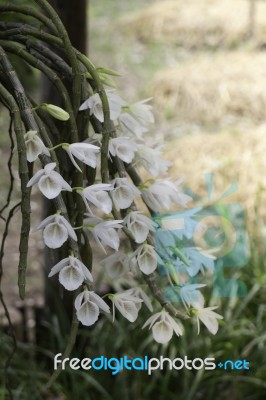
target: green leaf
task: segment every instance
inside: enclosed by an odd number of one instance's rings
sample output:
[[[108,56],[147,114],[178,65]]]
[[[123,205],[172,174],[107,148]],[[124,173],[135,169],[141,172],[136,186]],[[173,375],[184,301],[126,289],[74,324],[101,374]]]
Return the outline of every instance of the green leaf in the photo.
[[[114,76],[121,77],[121,74],[120,74],[113,70],[108,68],[101,67],[97,67],[96,69],[98,73],[103,74],[101,73],[108,75]]]

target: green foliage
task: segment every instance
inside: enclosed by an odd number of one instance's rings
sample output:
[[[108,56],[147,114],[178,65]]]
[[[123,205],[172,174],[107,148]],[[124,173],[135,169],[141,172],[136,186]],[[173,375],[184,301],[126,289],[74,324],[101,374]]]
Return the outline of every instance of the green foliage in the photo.
[[[146,400],[150,399],[189,400],[195,399],[214,400],[223,400],[227,396],[232,400],[263,400],[266,387],[265,348],[266,336],[265,332],[266,320],[266,280],[264,268],[265,253],[253,253],[248,265],[239,271],[237,267],[232,279],[241,277],[248,287],[248,295],[244,298],[225,298],[221,300],[222,313],[225,319],[216,336],[211,336],[204,327],[198,336],[195,328],[191,329],[191,323],[185,324],[186,335],[179,338],[175,337],[169,344],[163,346],[154,342],[150,333],[140,329],[149,315],[142,313],[137,322],[129,325],[120,315],[113,324],[111,318],[103,318],[92,328],[80,328],[78,339],[71,357],[92,358],[102,356],[119,358],[126,355],[130,358],[149,356],[149,357],[190,358],[198,358],[215,357],[217,361],[244,359],[250,362],[250,371],[226,371],[218,369],[211,371],[190,371],[186,369],[169,371],[166,366],[164,371],[155,370],[150,377],[146,371],[122,371],[116,375],[112,375],[111,371],[77,371],[66,369],[61,375],[49,392],[40,396],[40,386],[46,382],[53,369],[53,356],[63,350],[65,343],[62,339],[69,328],[69,321],[62,306],[56,305],[59,316],[43,323],[42,332],[46,342],[40,347],[20,344],[11,368],[12,385],[14,389],[14,398],[20,400],[45,398],[50,399],[63,394],[63,399],[83,398],[86,393],[86,400],[103,399],[109,400],[118,398]],[[3,335],[2,344],[1,361],[4,353],[9,351],[9,339]],[[252,241],[251,247],[256,249],[256,242]]]

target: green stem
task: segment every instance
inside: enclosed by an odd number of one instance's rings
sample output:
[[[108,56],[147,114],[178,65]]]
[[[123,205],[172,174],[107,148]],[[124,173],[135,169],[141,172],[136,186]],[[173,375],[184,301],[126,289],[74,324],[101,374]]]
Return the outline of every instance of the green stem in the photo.
[[[18,279],[19,293],[22,300],[25,296],[25,281],[27,265],[28,243],[30,228],[30,211],[31,213],[30,197],[31,189],[26,187],[29,179],[28,172],[28,167],[26,153],[26,148],[23,135],[24,135],[24,131],[19,109],[14,99],[0,82],[0,96],[5,99],[10,111],[14,118],[14,130],[16,135],[18,156],[19,160],[19,172],[21,183],[21,203],[22,221],[20,237],[20,246],[19,244],[20,255],[18,269]]]
[[[70,356],[74,346],[75,345],[78,332],[79,322],[77,319],[75,309],[73,309],[73,315],[70,333],[66,348],[63,354],[63,359],[67,358]],[[48,390],[62,372],[62,365],[61,363],[59,368],[58,366],[58,369],[54,371],[50,378],[48,382],[43,389],[44,390]]]
[[[35,8],[23,6],[11,4],[0,4],[0,11],[1,13],[8,12],[20,13],[25,15],[30,16],[38,20],[44,24],[51,32],[56,35],[57,31],[54,25],[49,18],[48,18],[43,14],[34,9]]]
[[[64,45],[65,50],[68,56],[70,64],[72,68],[73,76],[72,93],[73,91],[73,104],[74,114],[76,115],[80,106],[81,88],[82,77],[78,62],[76,56],[75,51],[72,46],[66,30],[62,22],[52,6],[45,0],[34,0],[48,15],[51,19],[58,32],[59,36],[62,40]]]

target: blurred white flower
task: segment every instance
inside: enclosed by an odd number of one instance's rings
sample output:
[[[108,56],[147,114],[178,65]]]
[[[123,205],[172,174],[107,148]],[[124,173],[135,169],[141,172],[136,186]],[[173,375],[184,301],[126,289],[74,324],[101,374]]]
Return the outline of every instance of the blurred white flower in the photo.
[[[67,290],[71,291],[75,290],[86,280],[93,281],[92,275],[86,266],[78,259],[70,255],[70,256],[62,260],[55,265],[51,270],[48,277],[51,277],[59,272],[59,281]]]
[[[44,228],[43,233],[43,238],[46,245],[50,248],[55,249],[61,247],[68,238],[69,237],[75,241],[77,241],[77,237],[75,231],[67,220],[62,216],[58,214],[53,215],[49,216],[42,221],[37,227],[32,230],[32,233]]]
[[[115,310],[115,306],[123,316],[131,322],[134,322],[137,318],[139,309],[137,305],[143,301],[143,300],[137,297],[131,293],[126,292],[118,293],[115,294],[110,296],[111,301],[112,299],[113,305],[113,321],[115,317]]]
[[[161,147],[153,148],[149,147],[141,144],[137,145],[137,150],[135,154],[135,158],[134,165],[137,167],[141,166],[145,168],[153,177],[157,177],[157,176],[162,174],[166,174],[168,169],[172,164],[172,162],[161,159]]]
[[[68,191],[72,191],[70,185],[63,179],[61,175],[54,170],[56,163],[49,163],[42,169],[36,172],[32,178],[28,181],[27,187],[30,187],[37,183],[39,188],[43,195],[49,199],[52,199],[58,196],[62,189],[64,189]]]
[[[76,191],[81,195],[86,207],[90,214],[93,214],[90,208],[89,203],[93,204],[96,207],[101,210],[106,214],[110,213],[112,209],[112,202],[110,197],[107,192],[111,190],[113,186],[110,184],[95,184],[82,189],[83,190],[79,189]]]
[[[140,309],[142,304],[144,303],[146,306],[151,312],[153,311],[153,307],[149,298],[145,292],[139,287],[135,287],[130,289],[129,289],[124,292],[132,295],[135,297],[139,298],[144,301],[143,302],[143,303],[136,303],[137,308]]]
[[[180,288],[179,292],[181,300],[184,304],[186,308],[190,306],[194,303],[200,303],[200,304],[204,303],[204,298],[202,294],[198,289],[206,286],[206,284],[186,284]]]
[[[151,184],[147,189],[146,187],[141,190],[143,199],[147,206],[154,211],[169,210],[172,204],[174,203],[184,207],[186,206],[187,202],[191,201],[191,197],[187,195],[178,189],[174,183],[168,180],[159,180]]]
[[[92,291],[85,290],[76,297],[74,304],[78,320],[85,326],[90,326],[94,324],[98,320],[100,309],[109,314],[111,308],[107,305],[102,298]]]
[[[96,217],[89,217],[84,220],[84,225],[88,227],[91,231],[96,241],[106,254],[105,248],[104,250],[104,245],[106,245],[117,251],[118,251],[120,242],[119,236],[117,230],[121,229],[123,225],[119,224],[124,220],[118,220],[104,221],[100,218]]]
[[[125,209],[129,207],[132,203],[134,199],[135,196],[140,196],[141,192],[136,188],[134,184],[130,182],[127,178],[117,178],[112,181],[113,189],[111,192],[111,196],[114,202],[116,208],[121,209]]]
[[[137,137],[138,139],[142,139],[143,132],[144,133],[148,131],[148,129],[147,128],[143,126],[140,122],[127,112],[124,112],[119,115],[118,119],[120,128],[123,134],[127,134],[130,133]]]
[[[26,145],[27,161],[29,162],[33,162],[37,159],[40,154],[44,154],[48,156],[50,156],[50,152],[49,151],[46,147],[43,142],[39,137],[37,133],[37,131],[31,130],[24,135],[25,145]]]
[[[146,240],[149,233],[149,231],[153,231],[155,230],[151,219],[143,215],[140,211],[134,211],[130,213],[124,218],[124,222],[128,229],[131,233],[133,236],[136,243],[142,243]]]
[[[137,119],[144,125],[148,123],[154,123],[154,116],[152,112],[152,108],[154,108],[149,104],[145,104],[151,100],[151,98],[148,98],[135,103],[134,103],[129,106],[129,109],[132,115]]]
[[[64,144],[62,147],[68,154],[74,166],[81,172],[80,168],[76,162],[73,156],[74,156],[82,162],[87,165],[93,168],[96,168],[97,160],[97,154],[99,153],[100,149],[99,147],[88,143],[75,143],[71,144]]]
[[[129,138],[125,137],[119,137],[115,138],[111,138],[109,142],[109,152],[112,156],[116,156],[126,163],[131,163],[134,158],[137,145],[131,141],[130,140]]]
[[[217,333],[218,329],[218,319],[223,319],[223,316],[213,311],[214,310],[218,308],[218,306],[212,307],[208,307],[204,308],[204,299],[197,299],[199,300],[190,304],[193,306],[193,311],[196,317],[198,329],[198,335],[200,331],[200,321],[205,325],[210,332],[214,335]]]
[[[119,278],[129,271],[129,259],[127,255],[118,251],[102,260],[101,263],[105,268],[107,273],[110,277],[114,279]]]
[[[176,322],[169,314],[169,313],[163,310],[155,314],[149,318],[143,326],[142,329],[149,325],[150,330],[152,326],[152,331],[154,339],[156,342],[164,344],[170,341],[172,337],[174,332],[175,332],[177,336],[181,336],[183,333],[183,328],[180,322]]]
[[[156,270],[157,266],[157,254],[153,246],[152,246],[148,244],[144,244],[140,246],[139,246],[137,250],[133,253],[136,257],[137,264],[139,268],[144,274],[148,275],[152,273]]]
[[[182,247],[182,253],[188,262],[189,266],[185,264],[183,259],[177,258],[176,261],[176,265],[187,271],[188,274],[193,277],[199,273],[199,271],[204,272],[204,267],[208,271],[213,272],[215,267],[215,263],[216,257],[198,247]]]
[[[90,115],[94,114],[94,115],[100,122],[104,122],[104,117],[102,103],[100,97],[98,93],[96,93],[88,98],[80,107],[79,110],[84,110],[89,108],[90,110]],[[127,103],[117,94],[115,90],[105,90],[108,100],[110,111],[110,119],[112,120],[116,120],[120,114],[121,112],[122,106],[126,106]]]

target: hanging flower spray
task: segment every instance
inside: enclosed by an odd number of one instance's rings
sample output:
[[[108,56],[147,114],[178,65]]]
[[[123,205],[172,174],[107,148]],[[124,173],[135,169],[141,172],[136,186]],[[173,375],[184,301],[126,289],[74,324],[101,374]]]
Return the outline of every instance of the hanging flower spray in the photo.
[[[220,315],[213,311],[215,307],[204,308],[204,299],[200,290],[205,285],[178,284],[178,273],[165,254],[157,252],[153,235],[158,227],[153,216],[172,207],[185,208],[191,198],[181,190],[181,181],[175,182],[166,174],[171,162],[163,159],[161,146],[147,147],[145,143],[149,128],[155,122],[150,98],[133,103],[123,99],[115,89],[108,89],[109,78],[116,73],[106,68],[96,68],[88,58],[73,48],[62,24],[49,4],[44,0],[35,0],[50,18],[34,10],[32,14],[38,24],[44,24],[46,31],[40,32],[36,27],[6,22],[4,33],[0,24],[0,64],[1,68],[0,87],[0,97],[3,104],[10,110],[14,123],[19,161],[19,171],[21,182],[21,200],[22,222],[20,245],[19,280],[20,297],[24,298],[25,290],[28,240],[30,229],[30,197],[32,186],[37,187],[43,196],[51,202],[55,211],[41,222],[30,234],[42,229],[44,243],[54,254],[56,264],[50,266],[49,278],[57,274],[59,283],[64,289],[73,293],[74,308],[71,341],[75,341],[78,322],[88,327],[96,324],[101,314],[108,315],[112,306],[113,318],[119,318],[119,313],[131,323],[136,321],[143,304],[153,313],[142,328],[149,326],[156,342],[167,343],[174,333],[178,336],[185,334],[181,321],[191,318],[198,327],[201,321],[213,335],[217,332]],[[53,82],[62,100],[61,108],[52,104],[33,105],[22,85],[9,59],[8,53],[18,54],[29,66],[37,68]],[[105,277],[112,288],[112,281],[124,275],[131,274],[127,290],[102,295],[95,292],[94,283],[97,272],[94,268],[92,249],[101,253]],[[180,302],[177,306],[165,300],[159,281],[159,267],[172,276],[180,293]],[[182,262],[185,257],[180,249],[175,249],[175,243],[169,244]],[[152,177],[143,182],[141,175],[144,169]],[[37,59],[36,51],[46,50],[41,59]],[[58,260],[59,248],[64,256]],[[140,210],[136,205],[136,199],[138,204],[143,203]],[[190,265],[199,272],[200,268]],[[22,6],[20,12],[27,12]],[[32,41],[25,41],[29,35]],[[54,59],[61,61],[53,64]],[[68,354],[72,349],[68,345]]]

